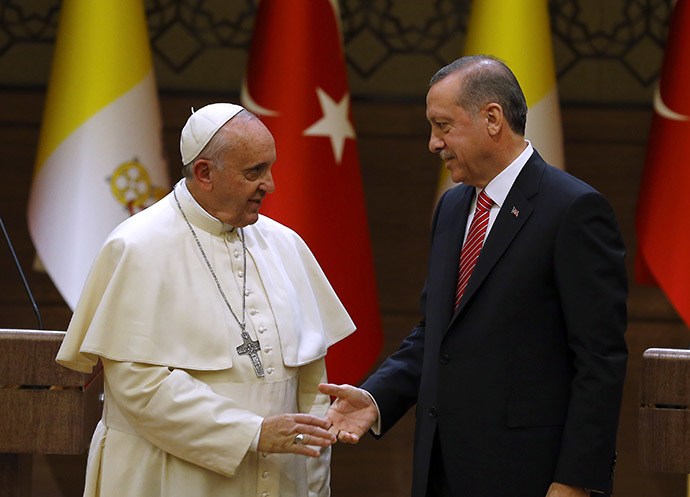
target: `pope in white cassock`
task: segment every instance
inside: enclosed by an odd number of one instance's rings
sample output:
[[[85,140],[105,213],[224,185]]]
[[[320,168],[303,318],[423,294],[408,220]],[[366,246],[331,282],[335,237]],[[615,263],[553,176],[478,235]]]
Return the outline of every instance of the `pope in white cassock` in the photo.
[[[92,268],[57,359],[63,366],[89,373],[100,359],[104,368],[105,400],[102,418],[94,432],[88,459],[84,496],[149,497],[229,496],[246,497],[329,496],[330,446],[335,440],[324,417],[330,398],[318,392],[317,385],[326,381],[325,357],[328,347],[353,332],[355,327],[305,243],[293,231],[258,213],[263,197],[274,190],[271,168],[276,158],[274,139],[260,120],[240,106],[222,103],[209,105],[193,113],[183,129],[180,143],[185,176],[164,199],[122,223],[110,234]]]

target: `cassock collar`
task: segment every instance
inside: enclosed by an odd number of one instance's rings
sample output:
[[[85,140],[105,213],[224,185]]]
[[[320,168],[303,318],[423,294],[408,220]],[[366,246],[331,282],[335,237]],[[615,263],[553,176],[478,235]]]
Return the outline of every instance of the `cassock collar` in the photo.
[[[183,178],[175,185],[174,189],[177,193],[178,199],[190,223],[194,226],[200,229],[215,235],[220,235],[224,233],[235,231],[234,227],[214,217],[210,214],[197,202],[189,191],[186,184],[186,180]],[[176,211],[179,211],[172,195],[171,200]]]

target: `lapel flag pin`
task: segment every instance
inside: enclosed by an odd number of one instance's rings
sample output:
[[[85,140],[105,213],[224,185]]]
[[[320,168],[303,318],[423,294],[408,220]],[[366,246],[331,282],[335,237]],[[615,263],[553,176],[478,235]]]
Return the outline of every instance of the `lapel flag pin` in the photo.
[[[519,214],[519,211],[515,208],[517,207],[513,206],[511,211],[511,215],[512,214],[517,218]]]

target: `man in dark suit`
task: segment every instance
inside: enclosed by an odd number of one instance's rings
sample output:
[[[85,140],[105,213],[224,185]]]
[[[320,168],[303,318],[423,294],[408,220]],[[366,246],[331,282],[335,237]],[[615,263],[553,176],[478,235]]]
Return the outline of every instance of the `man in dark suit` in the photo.
[[[369,429],[382,435],[416,403],[413,496],[512,497],[577,497],[612,492],[615,442],[627,357],[625,340],[627,284],[624,263],[625,250],[613,211],[605,198],[585,183],[545,163],[524,136],[527,107],[518,82],[508,67],[490,56],[465,57],[441,69],[432,79],[427,97],[427,118],[431,125],[430,150],[441,155],[455,182],[463,182],[441,197],[434,216],[428,274],[421,300],[422,320],[400,346],[360,388],[321,384],[321,391],[337,397],[328,414],[340,441],[354,443]]]

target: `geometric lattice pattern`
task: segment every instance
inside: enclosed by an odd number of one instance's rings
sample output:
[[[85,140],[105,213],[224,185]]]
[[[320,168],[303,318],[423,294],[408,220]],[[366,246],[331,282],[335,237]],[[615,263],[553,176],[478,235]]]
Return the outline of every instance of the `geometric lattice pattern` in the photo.
[[[651,87],[659,72],[672,0],[550,0],[550,9],[558,78],[564,78],[583,61],[594,61],[624,70],[642,87]],[[427,58],[436,67],[449,62],[458,55],[465,32],[471,2],[454,0],[340,0],[342,23],[347,65],[350,72],[366,82],[393,61],[405,57]],[[153,53],[157,63],[176,75],[184,75],[195,60],[206,52],[231,49],[246,51],[250,45],[257,0],[146,0],[147,17]],[[60,6],[59,0],[3,0],[0,4],[0,62],[13,50],[26,46],[40,44],[51,47],[55,38]]]
[[[344,38],[345,42],[347,62],[360,76],[369,77],[382,65],[391,58],[411,53],[425,55],[435,60],[437,67],[451,62],[443,56],[443,49],[447,41],[459,33],[465,34],[470,2],[460,2],[452,0],[438,0],[431,9],[430,2],[397,2],[393,0],[377,1],[344,0],[340,2]]]
[[[551,0],[550,9],[553,38],[560,44],[561,50],[557,59],[558,75],[563,76],[576,64],[585,59],[607,59],[622,64],[627,70],[641,85],[650,86],[659,74],[660,64],[649,66],[648,61],[656,58],[661,62],[671,10],[672,0],[630,0],[615,2],[608,0],[588,3],[577,0]],[[607,15],[598,15],[603,12]]]

